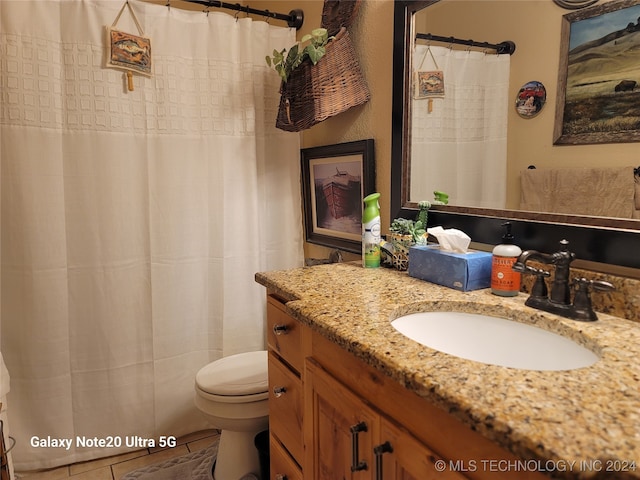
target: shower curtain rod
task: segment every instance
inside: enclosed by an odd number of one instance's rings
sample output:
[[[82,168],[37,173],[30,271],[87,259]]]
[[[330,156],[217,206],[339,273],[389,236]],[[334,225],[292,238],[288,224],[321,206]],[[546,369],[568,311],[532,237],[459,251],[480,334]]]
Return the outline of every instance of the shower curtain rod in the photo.
[[[504,41],[498,44],[494,44],[486,42],[480,42],[472,40],[466,40],[453,37],[449,37],[434,35],[427,33],[418,33],[415,37],[418,39],[449,43],[452,44],[457,44],[478,47],[493,49],[499,54],[507,54],[511,55],[515,52],[516,44],[512,41]]]
[[[278,13],[267,10],[263,10],[251,8],[249,5],[244,6],[238,3],[233,4],[215,0],[183,0],[188,2],[203,5],[208,8],[214,7],[228,9],[249,14],[261,15],[270,19],[274,19],[286,21],[289,27],[292,27],[298,30],[302,27],[304,20],[304,13],[302,9],[296,9],[292,10],[287,14]],[[167,6],[169,6],[171,0],[167,0]]]

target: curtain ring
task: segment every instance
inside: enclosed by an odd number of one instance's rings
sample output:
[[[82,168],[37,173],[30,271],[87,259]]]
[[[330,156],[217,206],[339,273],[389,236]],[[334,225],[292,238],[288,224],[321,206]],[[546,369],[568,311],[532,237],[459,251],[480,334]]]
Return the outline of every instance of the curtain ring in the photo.
[[[236,22],[239,20],[239,16],[241,12],[242,8],[241,4],[237,3],[235,5],[237,10],[235,15],[234,15]]]
[[[204,8],[203,13],[205,13],[208,18],[209,14],[209,13],[211,5],[211,1],[208,1],[208,2],[205,9]]]
[[[270,13],[268,9],[265,9],[263,14],[266,18],[266,23],[269,24],[270,18]]]
[[[168,9],[169,11],[171,8],[170,1],[172,0],[167,0],[167,1],[165,5]]]

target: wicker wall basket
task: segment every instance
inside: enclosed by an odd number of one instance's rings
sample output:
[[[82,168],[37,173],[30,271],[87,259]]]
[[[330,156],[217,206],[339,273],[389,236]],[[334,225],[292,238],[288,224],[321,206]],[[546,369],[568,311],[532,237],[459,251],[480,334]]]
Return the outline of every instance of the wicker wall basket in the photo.
[[[307,129],[316,124],[345,111],[352,107],[365,103],[370,99],[370,91],[360,68],[355,51],[347,30],[343,27],[327,46],[325,54],[315,66],[307,59],[292,72],[287,82],[282,84],[280,101],[276,127],[285,131],[296,132]]]

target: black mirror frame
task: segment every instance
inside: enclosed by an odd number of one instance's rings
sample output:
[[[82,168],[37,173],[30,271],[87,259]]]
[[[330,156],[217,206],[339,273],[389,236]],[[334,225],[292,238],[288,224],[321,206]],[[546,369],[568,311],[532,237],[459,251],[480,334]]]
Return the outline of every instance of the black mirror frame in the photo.
[[[469,207],[433,206],[429,213],[429,225],[441,225],[447,228],[456,228],[464,231],[476,242],[489,245],[499,244],[503,231],[502,223],[507,219],[511,222],[518,245],[524,250],[532,249],[544,252],[556,252],[561,239],[569,240],[570,248],[580,260],[631,268],[640,269],[640,232],[637,220],[633,220],[527,212],[512,210],[494,210]],[[408,200],[409,164],[407,160],[410,154],[408,121],[411,112],[407,109],[410,87],[411,18],[414,13],[440,0],[394,0],[393,65],[391,189],[391,218],[413,218],[417,213],[417,205]],[[565,146],[557,148],[572,148]]]

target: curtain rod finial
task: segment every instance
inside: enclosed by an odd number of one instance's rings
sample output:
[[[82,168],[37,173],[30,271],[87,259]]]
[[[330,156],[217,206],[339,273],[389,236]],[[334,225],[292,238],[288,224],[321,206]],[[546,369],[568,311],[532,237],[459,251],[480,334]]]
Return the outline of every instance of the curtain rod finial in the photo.
[[[289,26],[298,30],[302,27],[304,20],[304,14],[303,10],[299,9],[294,9],[289,12],[290,19],[287,22]]]

